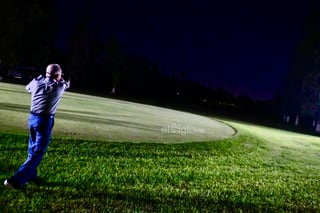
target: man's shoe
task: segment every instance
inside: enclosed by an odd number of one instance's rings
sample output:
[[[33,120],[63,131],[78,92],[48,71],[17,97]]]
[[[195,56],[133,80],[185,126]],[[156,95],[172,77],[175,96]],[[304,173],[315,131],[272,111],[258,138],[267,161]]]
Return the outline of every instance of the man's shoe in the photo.
[[[13,178],[8,178],[10,179],[6,179],[4,182],[4,186],[11,189],[22,190],[24,190],[24,187],[20,186]]]

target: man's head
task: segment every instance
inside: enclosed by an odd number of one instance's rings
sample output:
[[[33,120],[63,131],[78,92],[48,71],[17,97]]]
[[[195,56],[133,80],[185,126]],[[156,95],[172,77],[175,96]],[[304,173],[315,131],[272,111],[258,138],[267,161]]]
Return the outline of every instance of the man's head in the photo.
[[[46,69],[46,77],[49,78],[56,79],[58,81],[61,79],[62,71],[61,67],[57,64],[49,64]]]

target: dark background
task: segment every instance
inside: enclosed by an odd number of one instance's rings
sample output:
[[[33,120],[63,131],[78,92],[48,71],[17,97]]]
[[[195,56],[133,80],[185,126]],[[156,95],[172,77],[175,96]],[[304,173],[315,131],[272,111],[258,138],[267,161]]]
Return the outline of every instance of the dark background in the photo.
[[[319,116],[319,86],[320,82],[319,61],[320,28],[319,3],[315,0],[284,0],[280,1],[272,0],[217,1],[201,0],[196,1],[190,0],[135,1],[123,0],[118,1],[86,0],[49,0],[45,1],[29,0],[22,2],[15,0],[3,0],[0,7],[1,26],[0,41],[1,79],[25,84],[36,75],[43,73],[47,63],[60,63],[67,78],[71,78],[73,90],[163,105],[205,113],[236,117],[248,120],[278,125],[285,116],[290,116],[289,126],[296,128],[295,120],[299,115],[300,122],[298,126],[303,129],[314,129]]]
[[[271,99],[281,86],[281,82],[288,71],[293,49],[302,38],[309,5],[304,1],[275,0],[215,1],[202,0],[198,1],[171,1],[167,0],[159,1],[109,1],[95,0],[88,2],[82,0],[78,1],[56,1],[59,13],[58,22],[58,41],[57,46],[61,49],[65,50],[76,23],[80,17],[87,20],[91,32],[96,30],[100,39],[105,40],[109,38],[111,32],[115,34],[122,48],[127,54],[144,57],[153,61],[157,61],[168,69],[173,65],[177,70],[186,70],[186,78],[205,84],[209,84],[213,87],[221,87],[230,91],[236,95],[243,93],[255,99]]]

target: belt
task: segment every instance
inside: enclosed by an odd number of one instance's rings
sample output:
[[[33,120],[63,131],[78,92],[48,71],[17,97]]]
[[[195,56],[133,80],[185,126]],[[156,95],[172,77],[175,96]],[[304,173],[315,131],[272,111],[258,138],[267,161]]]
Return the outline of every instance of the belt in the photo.
[[[36,113],[31,111],[30,114],[37,116],[48,117],[54,117],[54,114],[42,113]]]

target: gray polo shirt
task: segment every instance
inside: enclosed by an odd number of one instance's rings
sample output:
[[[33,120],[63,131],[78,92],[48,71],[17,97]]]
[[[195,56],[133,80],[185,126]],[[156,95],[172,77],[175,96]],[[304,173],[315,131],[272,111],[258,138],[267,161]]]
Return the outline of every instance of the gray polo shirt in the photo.
[[[55,114],[58,104],[64,92],[68,87],[69,89],[69,83],[61,79],[59,82],[54,79],[48,78],[42,77],[44,76],[39,76],[31,81],[26,87],[26,89],[30,94],[31,92],[31,112],[41,114]]]

